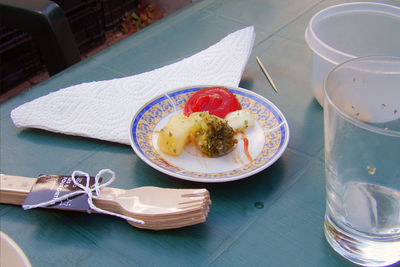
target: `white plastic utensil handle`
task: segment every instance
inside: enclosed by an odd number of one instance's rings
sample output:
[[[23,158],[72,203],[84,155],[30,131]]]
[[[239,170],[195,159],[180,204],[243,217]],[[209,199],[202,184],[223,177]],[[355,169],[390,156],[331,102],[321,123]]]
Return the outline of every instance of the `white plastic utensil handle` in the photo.
[[[140,224],[144,224],[143,220],[134,219],[134,218],[111,212],[101,209],[97,207],[93,204],[93,198],[98,199],[100,196],[100,189],[112,183],[115,179],[115,174],[112,170],[108,169],[102,169],[96,174],[93,188],[90,187],[90,178],[89,174],[78,170],[76,170],[72,173],[71,177],[74,184],[81,189],[51,200],[33,205],[22,205],[23,209],[30,209],[52,205],[72,197],[76,195],[85,194],[89,197],[87,201],[90,209],[96,212],[113,216],[117,217]],[[102,184],[99,183],[99,180],[102,175],[107,173],[111,174],[111,178],[106,182]],[[86,184],[85,186],[81,184],[76,181],[75,176],[86,176]]]

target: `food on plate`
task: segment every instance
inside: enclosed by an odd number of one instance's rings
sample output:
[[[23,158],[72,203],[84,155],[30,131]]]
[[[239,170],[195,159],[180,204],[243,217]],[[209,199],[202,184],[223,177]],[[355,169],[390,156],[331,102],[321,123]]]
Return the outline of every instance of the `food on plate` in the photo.
[[[253,127],[255,122],[253,118],[249,112],[245,110],[241,109],[241,110],[234,111],[227,114],[225,118],[230,126],[237,132],[242,131],[243,131],[249,127]]]
[[[162,152],[170,155],[177,156],[181,153],[186,143],[190,141],[194,143],[198,147],[201,152],[210,157],[215,157],[223,155],[232,150],[237,141],[234,136],[234,130],[228,125],[227,121],[207,112],[196,112],[187,117],[181,114],[175,115],[171,117],[166,126],[161,129],[157,142],[159,148]]]
[[[174,156],[180,155],[187,143],[191,142],[205,155],[209,157],[216,157],[224,155],[230,152],[238,142],[236,138],[237,133],[241,132],[245,153],[251,162],[252,159],[248,152],[248,140],[243,131],[255,124],[254,120],[249,112],[241,109],[241,105],[234,94],[224,87],[211,87],[197,91],[190,97],[186,103],[182,114],[180,113],[171,117],[168,122],[161,130],[157,141],[159,149],[164,153]]]
[[[210,115],[207,110],[206,112],[200,112],[192,113],[189,117],[194,123],[192,130],[192,137],[197,147],[206,155],[210,157],[215,157],[220,156],[226,154],[231,151],[237,142],[235,138],[235,133],[233,129],[229,125],[226,120],[220,118],[214,115]]]
[[[157,142],[160,150],[164,153],[174,156],[178,156],[182,151],[184,147],[187,142],[188,138],[192,131],[193,124],[194,124],[192,120],[181,114],[177,114],[179,115],[172,116],[168,122],[167,125],[162,128],[159,134]]]
[[[188,116],[193,113],[196,112],[208,111],[212,115],[219,116],[217,117],[224,118],[229,113],[236,110],[240,110],[241,106],[239,102],[234,94],[224,87],[211,87],[202,89],[196,92],[189,98],[184,107],[184,115]]]

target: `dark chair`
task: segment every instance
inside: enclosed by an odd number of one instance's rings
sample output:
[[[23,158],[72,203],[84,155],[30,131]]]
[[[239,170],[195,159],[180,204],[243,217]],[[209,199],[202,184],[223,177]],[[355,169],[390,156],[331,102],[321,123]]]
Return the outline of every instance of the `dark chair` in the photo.
[[[54,2],[46,0],[0,0],[0,23],[5,26],[21,30],[30,34],[37,45],[39,49],[40,53],[50,75],[53,75],[79,61],[80,61],[80,53],[69,24],[63,10]]]

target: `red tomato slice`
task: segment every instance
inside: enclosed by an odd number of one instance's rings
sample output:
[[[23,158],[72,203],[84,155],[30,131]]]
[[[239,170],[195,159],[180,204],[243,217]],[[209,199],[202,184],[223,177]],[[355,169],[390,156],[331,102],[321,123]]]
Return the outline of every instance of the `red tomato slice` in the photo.
[[[193,113],[196,112],[208,111],[210,115],[215,115],[221,118],[225,118],[226,115],[231,112],[236,110],[240,110],[241,106],[234,94],[224,87],[212,87],[208,88],[202,89],[194,93],[188,100],[185,105],[184,110],[184,115],[188,116]]]

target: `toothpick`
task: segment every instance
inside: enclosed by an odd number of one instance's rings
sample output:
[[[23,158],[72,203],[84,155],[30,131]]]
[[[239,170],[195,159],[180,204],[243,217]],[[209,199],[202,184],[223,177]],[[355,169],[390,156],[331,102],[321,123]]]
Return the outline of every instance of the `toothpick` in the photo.
[[[272,79],[267,71],[258,57],[256,55],[256,59],[263,72],[267,78],[269,82],[275,91],[277,93],[278,93],[277,89]]]

